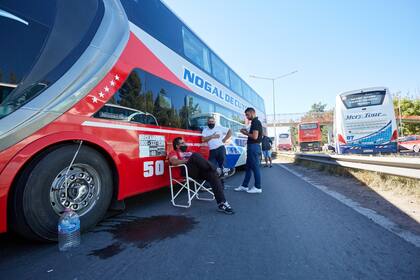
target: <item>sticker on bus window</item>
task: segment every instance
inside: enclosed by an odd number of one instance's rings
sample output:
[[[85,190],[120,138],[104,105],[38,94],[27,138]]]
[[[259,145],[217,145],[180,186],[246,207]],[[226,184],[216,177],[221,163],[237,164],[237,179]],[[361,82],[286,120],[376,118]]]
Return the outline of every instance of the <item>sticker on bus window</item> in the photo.
[[[165,136],[157,135],[139,135],[139,156],[140,158],[149,157],[164,156],[166,155],[165,144]]]

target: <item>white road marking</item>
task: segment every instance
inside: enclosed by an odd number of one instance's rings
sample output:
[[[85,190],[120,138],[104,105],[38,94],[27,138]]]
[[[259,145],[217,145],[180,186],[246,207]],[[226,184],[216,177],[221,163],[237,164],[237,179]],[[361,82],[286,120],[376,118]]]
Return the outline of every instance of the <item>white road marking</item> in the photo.
[[[420,236],[406,230],[402,229],[396,224],[392,221],[385,217],[379,214],[375,211],[361,206],[359,203],[352,200],[341,194],[336,192],[329,189],[325,186],[314,182],[309,178],[300,174],[293,170],[281,164],[279,166],[325,193],[333,197],[339,201],[363,215],[382,227],[398,236],[408,242],[419,248],[420,248]]]

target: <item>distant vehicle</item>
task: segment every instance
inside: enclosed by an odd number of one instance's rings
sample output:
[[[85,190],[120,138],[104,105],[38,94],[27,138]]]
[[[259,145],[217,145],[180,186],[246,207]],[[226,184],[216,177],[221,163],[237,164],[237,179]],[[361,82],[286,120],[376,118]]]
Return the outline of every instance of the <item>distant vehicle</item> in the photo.
[[[279,150],[284,150],[288,151],[292,150],[292,143],[291,134],[289,133],[280,133],[278,137],[278,144],[277,146]]]
[[[398,136],[394,109],[392,99],[388,89],[383,87],[376,87],[351,91],[339,94],[336,98],[335,116],[334,123],[336,146],[337,153],[342,154],[348,153],[359,154],[392,153],[397,152],[397,140]]]
[[[214,117],[216,125],[220,125],[224,127],[230,128],[232,132],[232,140],[228,143],[225,144],[226,152],[226,162],[224,167],[232,169],[246,164],[246,148],[247,138],[240,131],[241,128],[245,127],[245,125],[237,121],[228,118],[224,116],[219,113],[202,113],[191,116],[190,121],[190,125],[193,129],[198,130],[204,129],[207,125],[207,121],[210,116]]]
[[[334,144],[324,144],[322,148],[323,152],[328,152],[330,151],[334,153],[335,152],[335,148]]]
[[[398,143],[398,150],[401,151],[411,151],[417,153],[419,153],[420,151],[420,135],[409,135],[411,136],[407,136],[399,138]]]
[[[321,143],[322,139],[321,130],[319,122],[308,122],[304,123],[300,123],[298,127],[298,139],[299,147],[300,151],[322,151],[322,148]]]
[[[112,104],[105,104],[94,116],[94,117],[106,119],[124,121],[144,124],[153,125],[158,125],[156,118],[152,114],[144,112],[130,108],[118,105]]]

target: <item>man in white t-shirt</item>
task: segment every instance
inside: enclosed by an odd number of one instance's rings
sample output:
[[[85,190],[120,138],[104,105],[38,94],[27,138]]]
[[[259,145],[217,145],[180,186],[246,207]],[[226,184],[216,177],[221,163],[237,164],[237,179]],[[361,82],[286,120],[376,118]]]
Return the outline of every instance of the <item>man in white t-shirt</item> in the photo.
[[[208,127],[204,128],[202,132],[202,142],[207,142],[210,150],[209,161],[213,163],[217,168],[220,168],[220,173],[223,173],[224,164],[226,156],[226,150],[224,144],[232,135],[231,129],[217,125],[215,125],[215,121],[214,117],[209,117],[207,123]]]

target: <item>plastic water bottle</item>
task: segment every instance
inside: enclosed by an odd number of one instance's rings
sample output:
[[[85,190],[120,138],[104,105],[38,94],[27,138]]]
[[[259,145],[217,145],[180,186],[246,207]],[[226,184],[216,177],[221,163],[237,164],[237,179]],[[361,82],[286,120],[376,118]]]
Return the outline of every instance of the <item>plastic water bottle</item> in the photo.
[[[80,245],[80,222],[79,215],[75,212],[70,209],[71,208],[66,208],[62,216],[60,217],[58,225],[58,245],[60,251],[67,251]]]

